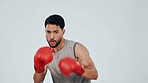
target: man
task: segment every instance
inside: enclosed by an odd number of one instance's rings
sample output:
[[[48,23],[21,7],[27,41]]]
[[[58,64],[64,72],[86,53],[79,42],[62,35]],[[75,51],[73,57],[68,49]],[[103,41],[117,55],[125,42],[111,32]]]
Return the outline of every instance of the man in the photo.
[[[46,46],[45,47],[41,47],[36,53],[34,58],[34,62],[35,72],[33,77],[34,79],[34,83],[41,83],[43,82],[47,72],[47,68],[48,69],[50,70],[53,81],[53,83],[91,83],[91,80],[96,80],[98,77],[98,73],[96,68],[95,67],[94,63],[89,55],[89,53],[86,47],[83,45],[81,43],[70,40],[65,39],[63,36],[65,32],[64,25],[65,27],[65,24],[64,19],[59,15],[55,14],[50,16],[45,20],[45,26],[46,38],[48,43],[50,47]]]

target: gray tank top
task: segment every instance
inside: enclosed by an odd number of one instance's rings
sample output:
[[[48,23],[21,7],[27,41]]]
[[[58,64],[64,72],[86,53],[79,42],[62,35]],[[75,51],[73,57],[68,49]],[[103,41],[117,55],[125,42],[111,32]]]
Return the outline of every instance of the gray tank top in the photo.
[[[72,59],[76,59],[76,58],[75,54],[74,49],[76,42],[70,40],[66,40],[65,38],[65,43],[63,48],[59,51],[55,53],[54,53],[53,57],[53,61],[52,62],[48,64],[48,69],[50,70],[53,81],[53,83],[91,83],[91,81],[86,79],[81,76],[78,75],[74,73],[71,73],[69,77],[64,76],[60,71],[58,64],[61,59],[68,56],[69,57],[74,58]]]

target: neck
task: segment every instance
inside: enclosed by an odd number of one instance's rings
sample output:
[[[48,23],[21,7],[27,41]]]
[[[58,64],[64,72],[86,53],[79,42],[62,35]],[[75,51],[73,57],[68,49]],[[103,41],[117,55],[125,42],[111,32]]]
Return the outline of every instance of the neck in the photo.
[[[63,37],[59,45],[55,48],[54,49],[55,54],[57,52],[63,48],[65,43],[65,39]]]

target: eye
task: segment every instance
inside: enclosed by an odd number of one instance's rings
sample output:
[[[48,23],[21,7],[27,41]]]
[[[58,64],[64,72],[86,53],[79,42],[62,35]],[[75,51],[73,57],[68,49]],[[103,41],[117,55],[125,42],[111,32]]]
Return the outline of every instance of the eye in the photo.
[[[55,31],[56,34],[60,32],[59,31]]]
[[[46,33],[50,33],[52,32],[47,30]]]

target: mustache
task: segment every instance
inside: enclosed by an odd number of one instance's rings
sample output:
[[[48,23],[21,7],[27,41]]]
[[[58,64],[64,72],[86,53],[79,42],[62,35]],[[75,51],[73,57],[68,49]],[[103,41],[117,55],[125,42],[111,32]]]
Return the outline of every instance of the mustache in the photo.
[[[49,42],[53,42],[57,41],[52,39],[50,40],[49,41]]]

